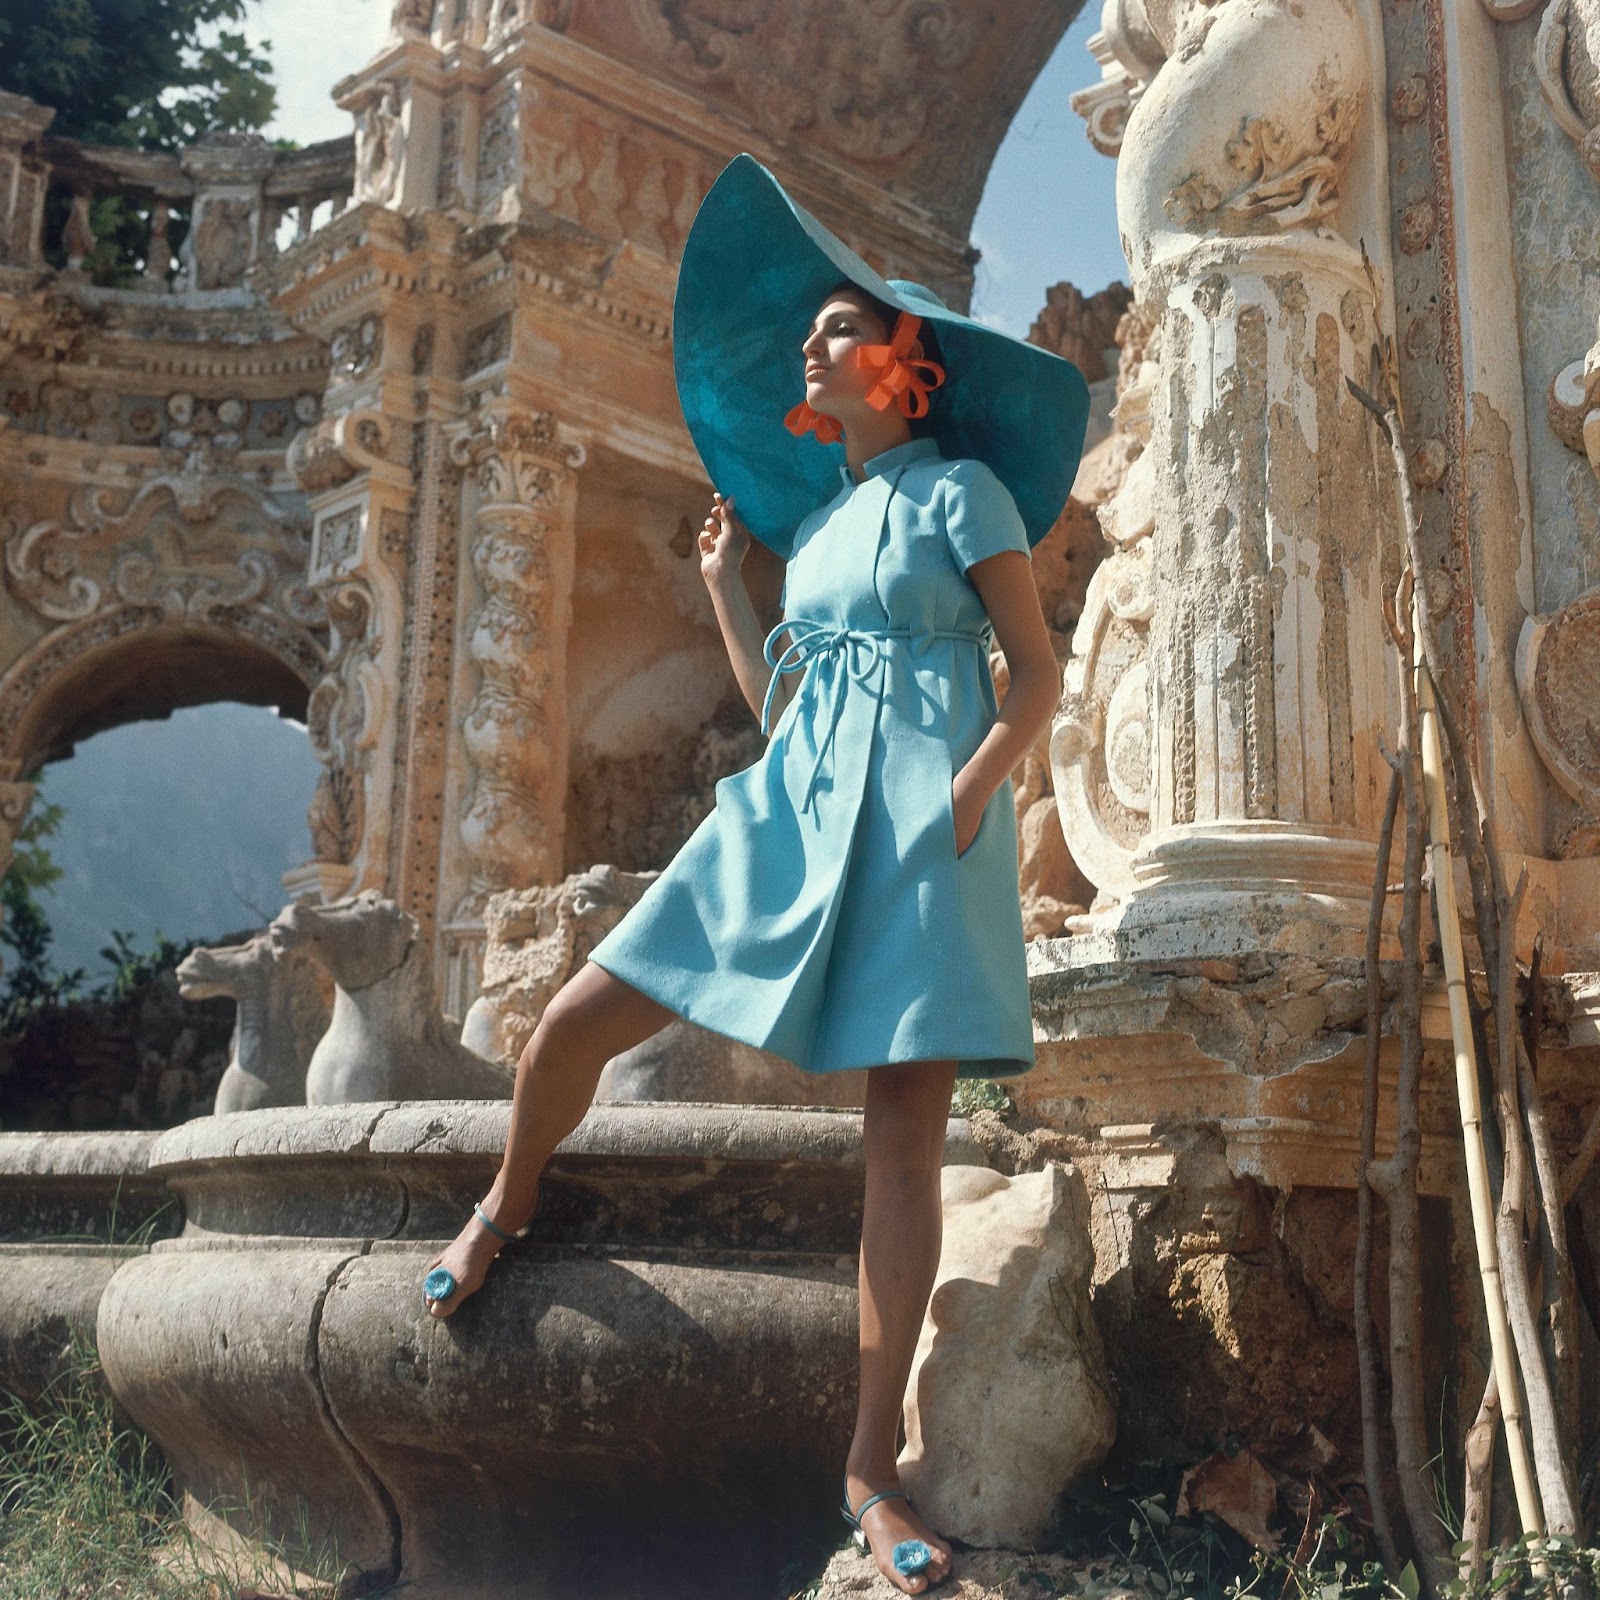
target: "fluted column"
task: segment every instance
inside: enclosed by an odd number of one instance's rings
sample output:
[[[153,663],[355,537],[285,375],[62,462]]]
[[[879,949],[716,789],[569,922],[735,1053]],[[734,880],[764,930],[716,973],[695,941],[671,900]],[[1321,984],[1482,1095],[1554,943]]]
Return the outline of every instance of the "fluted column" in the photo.
[[[1393,506],[1366,415],[1345,388],[1347,376],[1368,384],[1373,306],[1357,243],[1378,216],[1376,167],[1356,154],[1371,149],[1372,43],[1360,7],[1335,4],[1295,12],[1265,0],[1243,0],[1224,9],[1178,8],[1165,20],[1169,56],[1130,116],[1119,168],[1119,212],[1140,297],[1159,321],[1160,374],[1151,403],[1153,610],[1150,627],[1149,708],[1153,748],[1150,829],[1134,856],[1122,928],[1134,941],[1237,948],[1256,942],[1264,916],[1274,943],[1322,946],[1340,926],[1363,927],[1384,768],[1377,744],[1387,720],[1381,546],[1392,543]]]

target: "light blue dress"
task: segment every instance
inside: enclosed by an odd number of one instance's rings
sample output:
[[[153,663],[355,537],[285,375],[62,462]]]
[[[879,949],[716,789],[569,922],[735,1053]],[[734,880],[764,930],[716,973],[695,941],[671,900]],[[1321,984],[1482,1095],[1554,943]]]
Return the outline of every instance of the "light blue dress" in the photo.
[[[760,760],[717,784],[715,808],[635,906],[592,952],[593,962],[691,1021],[820,1073],[906,1061],[955,1058],[963,1076],[1011,1076],[1030,1068],[1034,1058],[1019,891],[1014,802],[1009,779],[993,794],[970,848],[957,856],[950,784],[994,721],[998,704],[986,656],[992,628],[966,568],[1003,550],[1030,551],[1025,529],[1009,491],[981,461],[947,459],[924,437],[872,458],[858,486],[847,472],[840,493],[801,522],[785,576],[783,617],[766,647],[780,674],[802,674]]]

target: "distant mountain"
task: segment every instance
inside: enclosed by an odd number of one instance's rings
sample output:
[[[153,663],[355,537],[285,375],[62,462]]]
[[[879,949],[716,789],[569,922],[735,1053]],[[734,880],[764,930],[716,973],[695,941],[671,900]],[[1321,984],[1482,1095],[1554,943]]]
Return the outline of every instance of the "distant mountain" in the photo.
[[[53,954],[57,968],[85,967],[92,982],[106,967],[97,954],[114,928],[130,931],[142,949],[158,931],[174,939],[207,938],[266,922],[285,902],[280,875],[312,853],[305,815],[319,771],[302,727],[259,707],[222,703],[175,712],[168,721],[131,724],[87,739],[68,760],[46,767],[40,795],[65,809],[60,832],[47,844],[64,877],[40,898],[55,934]]]

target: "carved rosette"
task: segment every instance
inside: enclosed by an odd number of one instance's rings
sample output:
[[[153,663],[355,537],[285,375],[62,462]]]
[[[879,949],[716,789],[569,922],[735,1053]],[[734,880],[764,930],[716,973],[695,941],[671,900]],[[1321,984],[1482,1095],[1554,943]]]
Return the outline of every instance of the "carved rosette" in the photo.
[[[1558,848],[1560,854],[1592,854],[1600,834],[1600,589],[1595,587],[1555,613],[1527,618],[1523,626],[1517,653],[1517,681],[1530,735],[1547,769],[1582,812]]]
[[[562,839],[566,781],[565,655],[571,596],[576,473],[584,458],[582,448],[560,441],[549,415],[513,413],[493,416],[456,436],[450,453],[477,493],[476,523],[469,540],[470,558],[483,598],[467,629],[467,653],[478,672],[478,685],[463,722],[462,740],[473,778],[459,820],[460,837],[470,863],[469,893],[455,914],[457,922],[478,916],[491,891],[559,881],[563,865]]]

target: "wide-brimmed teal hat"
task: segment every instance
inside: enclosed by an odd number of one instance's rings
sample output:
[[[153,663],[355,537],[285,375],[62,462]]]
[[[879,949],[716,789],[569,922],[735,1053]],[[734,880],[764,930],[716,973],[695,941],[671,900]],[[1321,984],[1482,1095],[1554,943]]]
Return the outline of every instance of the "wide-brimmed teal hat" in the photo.
[[[741,153],[723,170],[698,210],[685,245],[675,298],[673,338],[676,382],[686,422],[713,486],[729,497],[754,535],[786,558],[800,520],[838,492],[843,449],[789,433],[784,417],[804,395],[802,345],[824,296],[846,279],[893,307],[925,318],[939,342],[948,379],[933,394],[926,425],[944,457],[980,459],[994,471],[1016,500],[1031,545],[1045,537],[1067,501],[1081,455],[1089,406],[1087,383],[1072,362],[948,309],[934,292],[910,280],[886,280],[788,195],[774,176],[751,156]]]

